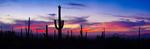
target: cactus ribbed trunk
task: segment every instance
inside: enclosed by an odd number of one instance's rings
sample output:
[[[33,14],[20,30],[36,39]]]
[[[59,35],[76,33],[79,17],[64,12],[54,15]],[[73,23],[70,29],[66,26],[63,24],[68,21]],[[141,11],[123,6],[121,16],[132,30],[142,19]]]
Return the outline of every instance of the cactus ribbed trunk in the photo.
[[[54,20],[55,27],[58,31],[58,38],[62,38],[62,31],[64,24],[64,20],[61,20],[61,6],[58,6],[58,20]]]
[[[83,27],[84,26],[80,25],[80,37],[83,37]]]

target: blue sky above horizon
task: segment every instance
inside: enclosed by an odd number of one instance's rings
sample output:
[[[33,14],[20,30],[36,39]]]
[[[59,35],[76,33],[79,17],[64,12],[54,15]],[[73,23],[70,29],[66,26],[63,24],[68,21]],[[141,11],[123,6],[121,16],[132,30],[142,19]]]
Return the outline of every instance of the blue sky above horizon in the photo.
[[[43,20],[41,20],[37,17],[44,16],[49,16],[49,14],[56,14],[57,16],[57,8],[58,4],[61,4],[63,8],[63,13],[63,17],[68,17],[68,16],[71,17],[71,16],[74,17],[79,17],[83,16],[87,17],[88,15],[89,19],[88,17],[89,22],[94,22],[101,21],[99,22],[115,21],[121,19],[116,16],[126,16],[133,17],[139,15],[142,17],[143,15],[144,17],[148,15],[149,16],[150,11],[149,0],[1,0],[0,3],[0,10],[1,8],[0,14],[1,12],[0,17],[7,17],[11,16],[12,17],[17,17],[15,18],[11,18],[17,20],[17,19],[20,20],[25,20],[24,18],[30,17],[37,18],[37,20],[42,21],[48,21],[47,19]],[[96,18],[101,18],[106,20],[99,20]],[[6,20],[1,20],[2,22]],[[9,22],[7,23],[11,23],[13,22]],[[65,18],[67,19],[69,18]]]
[[[100,27],[104,27],[105,25],[104,26],[102,25],[103,23],[110,24],[115,28],[118,27],[118,28],[118,32],[121,27],[123,29],[120,31],[124,31],[131,30],[128,28],[137,28],[138,26],[142,26],[146,28],[148,30],[150,30],[149,28],[150,20],[150,0],[0,0],[0,24],[6,24],[15,25],[13,26],[23,23],[29,18],[27,17],[31,17],[31,20],[38,23],[42,23],[49,24],[50,27],[55,27],[51,25],[53,24],[47,22],[52,22],[54,21],[52,20],[57,18],[57,6],[60,4],[62,7],[62,17],[65,21],[66,24],[68,24],[68,26],[65,27],[68,28],[78,28],[79,26],[79,24],[84,24],[90,27],[87,29],[91,29],[91,32],[97,32],[96,28]],[[117,30],[112,30],[113,28],[110,28],[108,27],[110,31],[117,31]],[[72,25],[76,27],[69,27]],[[114,25],[118,25],[119,26],[116,26]],[[22,21],[24,22],[19,22]],[[71,25],[69,25],[70,23]],[[101,25],[98,25],[99,24]]]

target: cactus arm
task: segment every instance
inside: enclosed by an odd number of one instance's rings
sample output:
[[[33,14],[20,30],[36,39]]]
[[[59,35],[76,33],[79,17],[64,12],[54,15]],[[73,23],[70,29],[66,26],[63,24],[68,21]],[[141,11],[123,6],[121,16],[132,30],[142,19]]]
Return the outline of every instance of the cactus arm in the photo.
[[[57,20],[54,20],[54,24],[56,29],[60,29],[59,28],[57,25]]]

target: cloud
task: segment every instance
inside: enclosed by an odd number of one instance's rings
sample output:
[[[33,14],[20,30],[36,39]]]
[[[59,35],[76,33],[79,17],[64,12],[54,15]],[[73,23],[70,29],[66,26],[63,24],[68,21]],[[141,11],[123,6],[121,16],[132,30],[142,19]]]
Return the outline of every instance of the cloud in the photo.
[[[78,3],[68,3],[69,6],[73,6],[80,7],[88,7],[86,5]]]
[[[65,6],[62,8],[69,9],[81,9],[87,7],[87,5],[79,3],[67,3],[66,6]]]
[[[10,24],[15,24],[16,22],[15,21],[17,20],[13,19],[13,17],[8,15],[9,16],[6,16],[0,17],[0,21],[1,23]]]
[[[28,17],[21,17],[9,15],[4,15],[0,17],[0,23],[9,24],[17,24],[18,21],[27,21],[28,19]],[[57,14],[48,14],[46,15],[42,15],[32,16],[30,17],[31,21],[38,21],[41,22],[39,21],[47,22],[51,22],[56,18],[54,16]]]
[[[50,14],[47,14],[51,16],[56,16],[56,14],[54,13]]]
[[[67,22],[74,23],[85,23],[89,20],[86,19],[90,16],[82,16],[78,17],[80,16],[76,17],[78,16],[74,17],[76,16],[70,16],[72,17],[67,16],[66,18],[68,18],[68,20],[66,20]]]

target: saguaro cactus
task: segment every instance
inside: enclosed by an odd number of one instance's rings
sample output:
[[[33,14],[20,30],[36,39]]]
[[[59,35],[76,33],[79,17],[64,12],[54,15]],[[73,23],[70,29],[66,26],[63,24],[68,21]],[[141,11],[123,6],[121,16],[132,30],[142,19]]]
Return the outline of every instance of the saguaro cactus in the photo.
[[[14,27],[12,25],[11,30],[11,32],[14,32]]]
[[[56,34],[56,30],[52,31],[54,32],[54,39],[57,35]]]
[[[72,35],[73,31],[71,29],[70,32],[70,37],[74,36]]]
[[[30,23],[30,18],[29,16],[28,23],[28,28],[27,33],[30,33],[30,25],[31,21]]]
[[[1,34],[3,30],[2,24],[0,27]]]
[[[23,31],[21,27],[21,29],[20,36],[22,39],[22,35]]]
[[[26,30],[26,37],[29,38],[30,28],[30,18],[29,16],[27,24],[27,28],[25,28]]]
[[[138,37],[140,41],[141,39],[141,27],[139,25],[138,32]]]
[[[102,35],[101,33],[102,38],[105,38],[105,28],[103,28]]]
[[[70,34],[69,29],[67,32],[67,38],[69,38]]]
[[[83,37],[83,27],[84,26],[80,25],[80,37]]]
[[[48,25],[46,25],[46,30],[45,31],[46,33],[44,35],[45,38],[48,38]]]
[[[58,31],[58,38],[62,38],[62,31],[64,24],[64,20],[61,20],[61,6],[58,6],[58,20],[54,20],[55,27]]]
[[[86,31],[85,33],[85,37],[86,39],[88,35]]]

